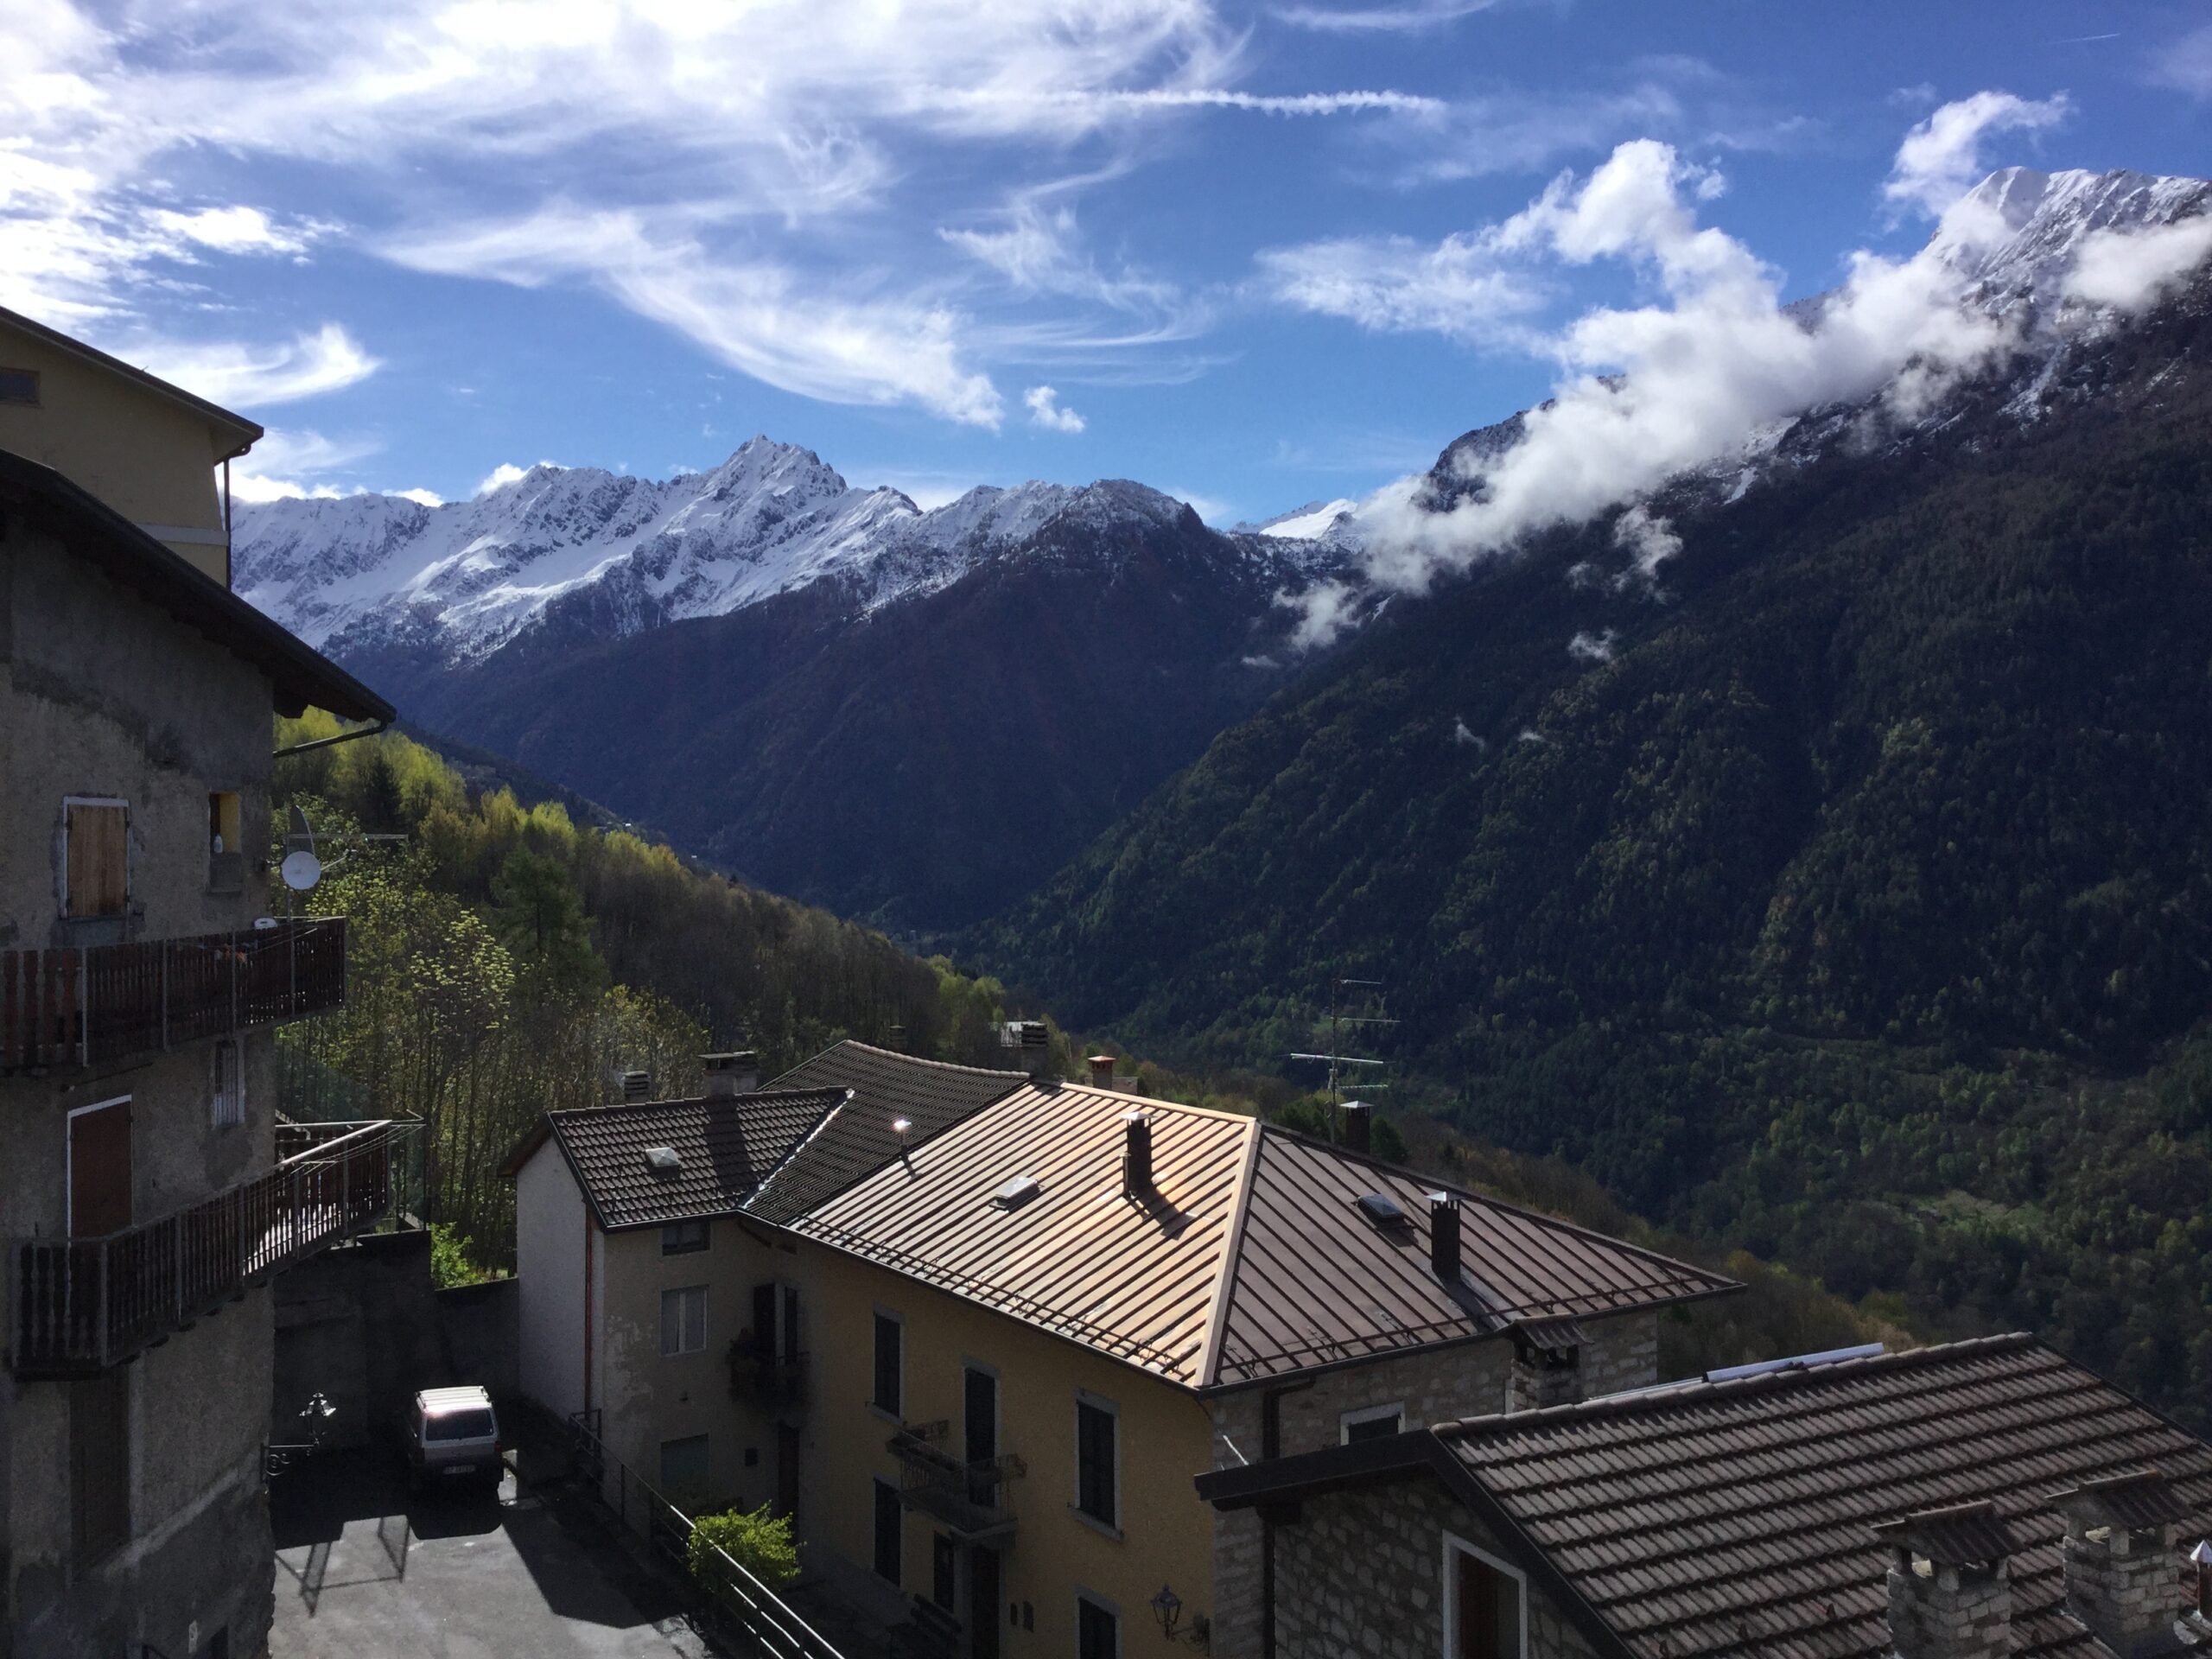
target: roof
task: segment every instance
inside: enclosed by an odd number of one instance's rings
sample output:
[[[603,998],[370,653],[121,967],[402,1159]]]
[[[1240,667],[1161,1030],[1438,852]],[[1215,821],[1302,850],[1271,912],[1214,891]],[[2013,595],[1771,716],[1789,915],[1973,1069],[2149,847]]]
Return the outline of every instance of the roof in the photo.
[[[1247,1380],[1433,1341],[1485,1335],[1518,1319],[1535,1319],[1554,1344],[1567,1339],[1551,1323],[1688,1300],[1735,1288],[1733,1281],[1699,1268],[1472,1192],[1445,1187],[1459,1199],[1461,1285],[1447,1287],[1430,1269],[1428,1195],[1440,1183],[1388,1163],[1270,1127],[1262,1134],[1246,1198],[1246,1217],[1230,1291],[1217,1381]],[[1380,1229],[1363,1219],[1354,1206],[1370,1192],[1389,1198],[1408,1218],[1403,1227]]]
[[[516,1170],[549,1138],[557,1144],[601,1227],[610,1231],[734,1213],[824,1116],[848,1098],[842,1089],[813,1089],[613,1105],[546,1114],[540,1130],[519,1148],[507,1166]],[[674,1152],[675,1166],[658,1169],[647,1155],[664,1147]]]
[[[776,1224],[791,1221],[899,1156],[902,1142],[892,1124],[903,1117],[909,1124],[904,1144],[913,1147],[1027,1083],[1026,1075],[925,1060],[847,1039],[785,1073],[770,1086],[779,1089],[832,1088],[852,1090],[853,1098],[822,1122],[747,1205],[747,1212]]]
[[[261,671],[270,680],[276,712],[294,716],[308,706],[320,707],[345,718],[390,721],[396,712],[385,699],[63,474],[7,450],[0,450],[0,503],[56,531],[74,555],[97,565],[109,576]]]
[[[1380,1441],[1200,1477],[1201,1494],[1230,1508],[1366,1479],[1433,1472],[1478,1512],[1604,1652],[1649,1659],[1757,1653],[1814,1659],[1875,1659],[1888,1652],[1885,1535],[1936,1532],[1938,1547],[1968,1553],[2008,1543],[2014,1654],[2089,1658],[2107,1651],[2063,1605],[2061,1500],[2084,1482],[2155,1470],[2190,1518],[2180,1549],[2212,1528],[2212,1447],[2029,1336],[2015,1335],[1646,1390],[1576,1405],[1450,1423]]]
[[[417,1402],[427,1411],[435,1411],[486,1407],[492,1403],[486,1389],[480,1385],[464,1385],[428,1389],[418,1391],[416,1396]]]
[[[1222,1389],[1421,1345],[1495,1334],[1522,1313],[1557,1319],[1652,1307],[1735,1288],[1722,1276],[1459,1189],[1463,1282],[1447,1288],[1430,1272],[1426,1193],[1437,1184],[1415,1173],[1238,1116],[1072,1084],[1039,1086],[1021,1079],[1012,1090],[969,1111],[900,1160],[891,1145],[880,1166],[785,1223],[792,1230],[1029,1321],[1192,1389]],[[1123,1195],[1124,1116],[1140,1108],[1151,1116],[1154,1192],[1143,1201]],[[1412,1220],[1386,1233],[1362,1217],[1355,1200],[1372,1191],[1394,1196]],[[1039,1195],[1011,1208],[994,1201],[1000,1189],[1020,1176],[1036,1179]],[[886,1069],[930,1064],[863,1050]],[[881,1110],[862,1081],[851,1109]]]
[[[51,347],[124,379],[207,418],[213,425],[231,429],[237,446],[215,459],[234,459],[265,435],[259,424],[98,349],[76,338],[0,305],[0,325],[21,330]]]

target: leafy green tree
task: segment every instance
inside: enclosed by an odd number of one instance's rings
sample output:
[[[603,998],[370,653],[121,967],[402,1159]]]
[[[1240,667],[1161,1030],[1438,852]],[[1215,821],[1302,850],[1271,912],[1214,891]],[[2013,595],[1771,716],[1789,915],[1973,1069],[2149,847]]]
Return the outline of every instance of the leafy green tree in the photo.
[[[566,868],[554,859],[519,847],[508,854],[492,885],[494,922],[502,939],[523,964],[541,970],[551,985],[569,990],[595,985],[604,980],[605,969],[592,946],[589,925],[576,883]]]
[[[726,1595],[743,1586],[728,1565],[732,1560],[771,1590],[793,1580],[799,1573],[798,1548],[790,1516],[774,1516],[766,1504],[750,1513],[735,1510],[696,1518],[688,1545],[688,1566],[694,1578],[712,1592]]]

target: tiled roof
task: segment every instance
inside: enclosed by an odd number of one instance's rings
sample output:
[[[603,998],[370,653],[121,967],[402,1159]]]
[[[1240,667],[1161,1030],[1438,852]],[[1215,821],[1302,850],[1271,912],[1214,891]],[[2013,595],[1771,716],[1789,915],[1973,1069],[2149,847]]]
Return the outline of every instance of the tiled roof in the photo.
[[[1412,1173],[1239,1116],[1073,1084],[1039,1088],[1024,1082],[1013,1092],[972,1109],[900,1161],[893,1145],[880,1166],[784,1223],[795,1230],[1052,1330],[1192,1388],[1224,1387],[1427,1344],[1492,1334],[1522,1316],[1556,1320],[1657,1306],[1733,1288],[1732,1281],[1464,1191],[1460,1198],[1462,1282],[1447,1288],[1430,1271],[1426,1181]],[[1153,1117],[1154,1202],[1141,1205],[1122,1195],[1123,1116],[1140,1107]],[[1355,1200],[1370,1192],[1391,1196],[1410,1219],[1386,1233],[1361,1215]],[[1001,1186],[1024,1175],[1039,1182],[1039,1197],[1010,1210],[992,1202]],[[864,1083],[848,1112],[873,1108]],[[925,1064],[863,1050],[893,1067]]]
[[[2212,1529],[2212,1449],[2092,1374],[2020,1335],[1715,1382],[1685,1384],[1572,1406],[1440,1426],[1435,1433],[1454,1459],[1638,1659],[1758,1653],[1814,1659],[1874,1659],[1888,1651],[1885,1545],[1872,1529],[1914,1516],[1955,1534],[1984,1502],[1992,1509],[1964,1549],[2010,1535],[2014,1654],[2101,1656],[2105,1649],[2063,1606],[2061,1545],[2064,1522],[2053,1495],[2103,1478],[2156,1468],[2191,1516],[2183,1548]]]
[[[1069,1084],[1042,1090],[1026,1083],[1015,1092],[976,1113],[793,1223],[793,1230],[1187,1384],[1198,1383],[1239,1184],[1255,1126],[1249,1119]],[[1123,1116],[1141,1103],[1153,1114],[1154,1194],[1141,1201],[1122,1194]],[[1009,1209],[992,1196],[1018,1176],[1035,1179],[1038,1195]]]
[[[1427,1343],[1485,1334],[1522,1319],[1545,1321],[1537,1330],[1566,1341],[1550,1323],[1682,1300],[1733,1289],[1734,1281],[1678,1261],[1473,1193],[1459,1191],[1460,1284],[1447,1287],[1431,1271],[1429,1193],[1439,1183],[1387,1164],[1272,1128],[1266,1130],[1250,1178],[1216,1376],[1208,1380],[1233,1382]],[[1408,1219],[1402,1226],[1377,1228],[1356,1209],[1358,1199],[1373,1192],[1390,1198]]]
[[[846,1039],[786,1073],[770,1086],[778,1090],[831,1088],[851,1090],[853,1098],[822,1122],[746,1206],[747,1212],[779,1224],[791,1221],[899,1156],[901,1141],[891,1125],[897,1118],[909,1121],[906,1145],[913,1147],[1028,1082],[1024,1074],[985,1070],[916,1058]]]
[[[841,1087],[767,1091],[745,1096],[625,1104],[546,1114],[546,1123],[603,1227],[614,1230],[734,1212],[823,1116],[847,1099]],[[649,1149],[672,1149],[677,1161],[674,1168],[657,1169],[646,1159]]]

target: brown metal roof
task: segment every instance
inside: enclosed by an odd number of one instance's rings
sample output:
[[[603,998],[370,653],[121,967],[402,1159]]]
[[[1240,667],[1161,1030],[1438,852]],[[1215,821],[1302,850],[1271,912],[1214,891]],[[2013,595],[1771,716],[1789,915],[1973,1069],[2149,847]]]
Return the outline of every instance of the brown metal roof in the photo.
[[[1248,1118],[1071,1084],[1042,1088],[1027,1083],[792,1223],[793,1230],[1186,1384],[1197,1385],[1253,1122]],[[1123,1116],[1139,1103],[1151,1113],[1154,1192],[1140,1199],[1122,1194]],[[1035,1179],[1038,1195],[1010,1209],[992,1196],[1018,1176]]]
[[[562,1151],[601,1224],[608,1231],[734,1212],[813,1128],[848,1097],[843,1089],[812,1090],[616,1105],[546,1114],[545,1127]],[[674,1167],[655,1168],[647,1152],[664,1147],[675,1154]],[[513,1162],[518,1167],[532,1149],[526,1146]]]
[[[1027,1084],[965,1113],[900,1161],[895,1144],[881,1149],[888,1161],[801,1213],[786,1205],[774,1217],[798,1231],[1033,1322],[1193,1388],[1226,1387],[1427,1344],[1489,1335],[1520,1317],[1555,1320],[1661,1305],[1734,1288],[1732,1281],[1618,1241],[1459,1190],[1463,1269],[1459,1285],[1440,1284],[1428,1265],[1427,1182],[1414,1173],[1239,1116],[1069,1084],[1042,1089]],[[1151,1115],[1156,1202],[1141,1205],[1121,1196],[1125,1116],[1135,1108]],[[1411,1220],[1381,1230],[1357,1206],[1371,1192],[1389,1196]],[[1023,1175],[1039,1181],[1040,1196],[1010,1211],[992,1202],[1001,1186]],[[928,1064],[864,1049],[859,1062],[880,1071]],[[849,1112],[865,1123],[877,1111],[863,1082]],[[836,1134],[842,1111],[816,1137]],[[862,1154],[836,1160],[841,1174]]]
[[[820,1122],[746,1205],[747,1212],[775,1224],[787,1223],[899,1156],[902,1141],[892,1126],[898,1118],[908,1120],[907,1147],[917,1145],[1027,1083],[1027,1074],[980,1069],[921,1059],[846,1039],[785,1074],[770,1086],[780,1090],[831,1088],[851,1090],[852,1098]]]
[[[1723,1276],[1465,1190],[1445,1188],[1459,1199],[1461,1281],[1447,1287],[1430,1269],[1428,1194],[1438,1184],[1403,1169],[1269,1126],[1264,1132],[1245,1199],[1247,1212],[1230,1285],[1220,1352],[1209,1381],[1231,1383],[1428,1343],[1488,1334],[1518,1319],[1562,1321],[1717,1294],[1737,1287]],[[1357,1201],[1373,1192],[1389,1198],[1408,1218],[1405,1225],[1379,1229],[1361,1214]]]
[[[1436,1436],[1509,1522],[1639,1659],[1759,1653],[1815,1659],[1876,1659],[1889,1650],[1885,1583],[1889,1552],[1873,1528],[1932,1510],[1968,1515],[1980,1503],[2011,1544],[2014,1653],[2093,1656],[2104,1650],[2063,1607],[2061,1546],[2064,1523],[2053,1490],[2155,1465],[2190,1518],[2182,1549],[2212,1529],[2212,1448],[2027,1336],[2012,1336],[1712,1382],[1680,1385],[1573,1406],[1440,1426]],[[1960,1547],[1989,1548],[1995,1532]]]

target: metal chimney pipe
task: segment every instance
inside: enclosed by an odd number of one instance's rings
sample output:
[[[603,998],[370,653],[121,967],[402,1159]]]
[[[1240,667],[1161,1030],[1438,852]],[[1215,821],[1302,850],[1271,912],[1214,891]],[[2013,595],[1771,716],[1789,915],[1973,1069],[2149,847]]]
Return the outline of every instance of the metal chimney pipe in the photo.
[[[1372,1106],[1363,1101],[1344,1102],[1342,1110],[1344,1143],[1348,1149],[1359,1154],[1369,1154],[1371,1147]]]
[[[1140,1109],[1124,1114],[1125,1144],[1123,1191],[1125,1196],[1143,1196],[1153,1191],[1152,1128],[1149,1116]]]
[[[1460,1199],[1450,1193],[1440,1191],[1428,1194],[1430,1221],[1430,1254],[1433,1270],[1439,1281],[1451,1285],[1459,1282],[1461,1247]]]

